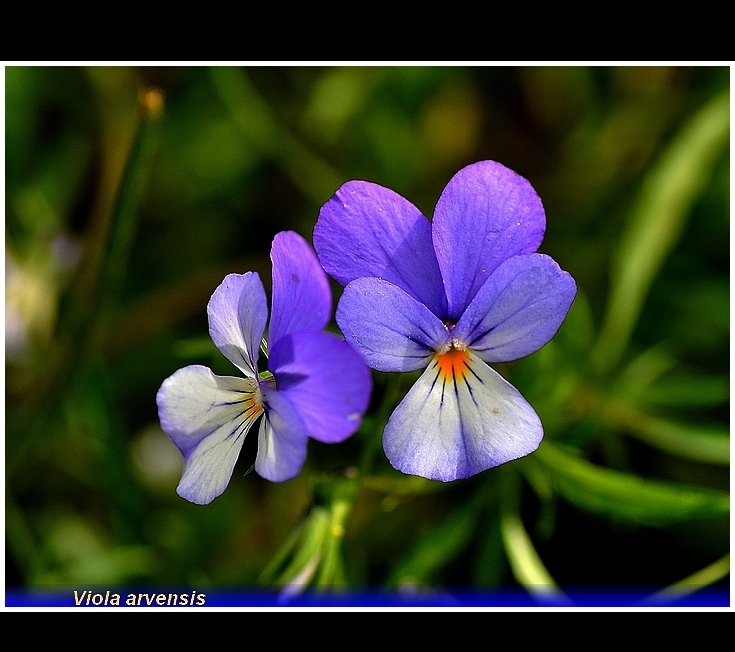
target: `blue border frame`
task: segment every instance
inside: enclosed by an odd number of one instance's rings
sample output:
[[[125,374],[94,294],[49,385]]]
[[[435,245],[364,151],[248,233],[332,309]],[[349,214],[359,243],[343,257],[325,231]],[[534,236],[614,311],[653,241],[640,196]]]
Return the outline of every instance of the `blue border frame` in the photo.
[[[567,591],[568,599],[536,597],[522,590],[478,591],[442,589],[419,589],[408,592],[368,591],[354,591],[323,593],[312,593],[286,598],[273,591],[250,591],[216,588],[183,589],[100,587],[74,587],[61,589],[29,589],[5,588],[5,607],[67,607],[88,608],[131,607],[126,602],[131,595],[135,596],[135,607],[164,608],[253,607],[275,607],[287,610],[291,607],[440,607],[444,608],[487,607],[553,607],[562,609],[580,607],[698,607],[702,608],[731,607],[729,588],[707,588],[677,599],[669,598],[652,599],[653,590],[633,589],[585,589]],[[84,589],[92,592],[83,595]]]

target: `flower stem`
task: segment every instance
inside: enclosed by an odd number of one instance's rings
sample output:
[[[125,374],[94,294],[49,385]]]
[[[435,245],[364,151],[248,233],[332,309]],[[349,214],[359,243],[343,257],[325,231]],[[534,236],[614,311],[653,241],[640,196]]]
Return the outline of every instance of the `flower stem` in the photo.
[[[359,466],[360,473],[359,478],[367,476],[372,470],[379,447],[382,440],[382,435],[385,428],[398,399],[402,379],[400,374],[383,374],[383,396],[377,412],[375,432],[366,443],[362,454]]]

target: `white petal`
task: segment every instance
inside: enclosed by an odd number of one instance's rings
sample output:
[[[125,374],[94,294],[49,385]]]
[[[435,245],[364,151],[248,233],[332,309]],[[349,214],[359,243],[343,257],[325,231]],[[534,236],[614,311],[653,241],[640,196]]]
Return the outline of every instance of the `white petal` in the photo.
[[[448,354],[451,358],[435,358],[391,416],[384,433],[383,446],[389,461],[399,471],[441,481],[449,481],[469,477],[485,470],[528,454],[537,448],[543,436],[540,420],[533,409],[515,388],[469,350],[461,352],[453,349]]]
[[[157,395],[160,422],[163,429],[180,450],[185,460],[182,478],[177,491],[183,498],[198,504],[207,504],[223,492],[229,482],[246,434],[263,411],[260,401],[260,391],[251,379],[215,376],[207,367],[190,366],[176,372],[163,383]]]
[[[282,482],[296,477],[299,473],[306,457],[308,438],[303,422],[287,397],[267,387],[262,387],[266,409],[266,415],[260,425],[255,470],[262,477],[274,482]]]

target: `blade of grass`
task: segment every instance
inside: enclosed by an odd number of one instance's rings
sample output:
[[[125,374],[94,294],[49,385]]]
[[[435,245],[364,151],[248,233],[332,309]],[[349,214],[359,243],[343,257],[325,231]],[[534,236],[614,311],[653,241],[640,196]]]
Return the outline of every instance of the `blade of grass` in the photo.
[[[670,420],[650,415],[640,410],[617,403],[606,407],[602,417],[605,424],[617,429],[622,429],[632,436],[670,454],[698,462],[727,466],[730,462],[730,445],[729,430],[725,426],[690,424]]]
[[[728,145],[729,129],[729,91],[713,98],[685,124],[644,180],[640,193],[632,209],[628,225],[622,237],[612,269],[610,295],[605,318],[592,354],[593,366],[600,375],[607,374],[615,367],[624,353],[652,282],[677,240],[694,203],[711,175],[713,167],[724,148]]]
[[[641,605],[653,604],[658,605],[676,602],[708,587],[725,578],[730,572],[730,555],[728,554],[715,562],[685,578],[653,594],[642,601]]]
[[[533,596],[547,602],[570,604],[571,600],[558,586],[544,565],[524,527],[519,516],[515,512],[505,508],[501,514],[501,532],[506,553],[515,579]]]
[[[243,69],[230,66],[215,66],[209,69],[216,91],[245,136],[261,154],[277,162],[305,194],[320,206],[334,192],[344,180],[340,174],[323,160],[308,149],[306,145],[281,124],[266,101],[261,97]]]
[[[422,585],[430,583],[434,575],[459,555],[474,534],[478,513],[479,505],[476,500],[456,509],[440,523],[421,536],[407,556],[396,565],[388,581],[389,586]]]
[[[655,526],[663,526],[696,519],[724,517],[729,514],[729,494],[711,489],[642,478],[633,474],[599,466],[565,452],[545,440],[533,456],[533,463],[539,463],[546,468],[551,486],[573,504],[587,511],[629,522]]]

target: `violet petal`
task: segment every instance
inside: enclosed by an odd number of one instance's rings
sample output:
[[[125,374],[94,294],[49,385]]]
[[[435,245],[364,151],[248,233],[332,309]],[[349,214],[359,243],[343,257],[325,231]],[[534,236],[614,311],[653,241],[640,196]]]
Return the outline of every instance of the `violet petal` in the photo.
[[[266,412],[261,424],[258,437],[258,451],[255,464],[255,471],[262,477],[274,482],[283,482],[298,476],[306,457],[308,440],[304,424],[296,410],[286,396],[261,384]]]
[[[455,327],[453,335],[462,341],[487,362],[505,362],[517,359],[533,353],[549,342],[556,333],[567,314],[576,294],[576,285],[570,274],[562,270],[554,260],[542,253],[510,258],[500,265],[481,288]]]
[[[332,304],[329,281],[314,252],[306,241],[294,231],[279,232],[274,238],[271,250],[273,277],[271,319],[269,329],[269,341],[271,345],[287,334],[302,330],[321,330],[325,328],[331,316]]]
[[[488,276],[504,261],[514,255],[534,253],[542,241],[545,229],[545,214],[540,198],[527,180],[504,166],[493,161],[483,161],[465,167],[454,175],[439,198],[433,218],[433,243],[447,294],[449,318],[456,322]]]
[[[442,322],[424,305],[397,286],[385,280],[373,278],[362,278],[351,282],[345,289],[338,305],[336,319],[349,344],[360,354],[369,366],[377,370],[389,372],[413,371],[426,365],[434,353],[447,339],[449,332]]]
[[[313,240],[320,261],[326,271],[343,286],[360,277],[377,277],[392,282],[423,303],[437,315],[443,315],[446,308],[446,299],[432,242],[430,222],[415,206],[394,191],[366,181],[351,181],[344,184],[322,208],[314,229]]]
[[[320,332],[302,332],[289,335],[277,342],[271,351],[269,366],[275,377],[278,393],[287,397],[303,421],[308,435],[322,442],[331,443],[343,441],[357,430],[369,403],[372,384],[370,371],[356,352],[344,341],[332,334]]]

